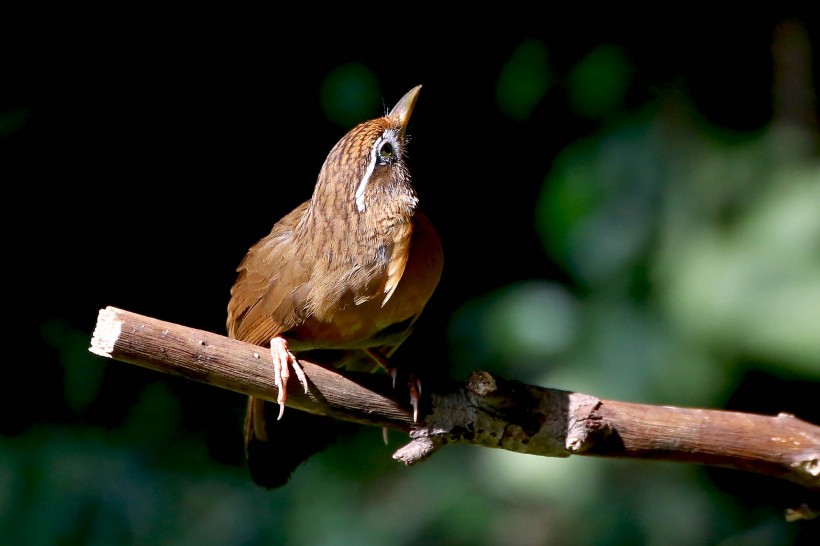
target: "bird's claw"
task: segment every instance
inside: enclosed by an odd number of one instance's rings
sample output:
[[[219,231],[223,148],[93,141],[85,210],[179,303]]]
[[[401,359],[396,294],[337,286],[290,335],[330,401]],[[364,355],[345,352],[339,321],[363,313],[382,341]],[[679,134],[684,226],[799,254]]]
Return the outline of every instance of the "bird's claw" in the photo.
[[[418,410],[419,402],[421,394],[421,383],[419,379],[415,376],[411,376],[408,382],[410,393],[410,402],[413,408],[413,421],[418,423]]]
[[[421,381],[414,374],[410,374],[408,381],[410,393],[410,403],[413,408],[413,418],[414,422],[418,422],[418,409],[421,392]],[[395,390],[396,384],[398,373],[397,368],[390,366],[388,359],[383,356],[377,351],[366,349],[365,352],[379,365],[389,374],[392,379],[392,385]],[[384,434],[386,444],[386,431]]]
[[[281,337],[276,337],[271,339],[270,347],[274,370],[274,380],[278,393],[276,398],[280,408],[277,420],[281,419],[283,415],[287,398],[287,391],[286,387],[290,374],[290,368],[292,368],[298,380],[303,387],[305,394],[309,393],[307,378],[303,369],[293,353],[289,351],[287,340]]]
[[[413,421],[418,423],[418,410],[422,389],[420,379],[411,373],[408,379],[408,383],[410,398],[410,403],[413,408]],[[392,378],[393,382],[393,387],[395,390],[396,384],[397,372],[397,368],[390,368],[386,370]]]

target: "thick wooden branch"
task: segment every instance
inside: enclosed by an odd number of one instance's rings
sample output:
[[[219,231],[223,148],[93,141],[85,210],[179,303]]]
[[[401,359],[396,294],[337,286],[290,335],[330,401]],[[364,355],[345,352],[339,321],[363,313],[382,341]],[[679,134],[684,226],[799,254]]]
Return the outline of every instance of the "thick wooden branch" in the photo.
[[[413,422],[409,404],[395,400],[401,389],[394,389],[387,374],[343,374],[300,359],[309,380],[310,389],[306,395],[295,382],[288,391],[288,406],[348,421],[406,431],[412,440],[394,454],[394,458],[409,465],[424,460],[446,443],[465,443],[543,456],[566,457],[570,455],[665,460],[726,467],[778,477],[820,492],[820,427],[787,414],[771,416],[715,410],[659,406],[602,400],[589,395],[528,385],[482,372],[474,372],[466,383],[450,380],[426,380],[419,424]],[[213,334],[110,307],[100,311],[90,350],[95,354],[272,401],[277,399],[269,351],[264,348]]]

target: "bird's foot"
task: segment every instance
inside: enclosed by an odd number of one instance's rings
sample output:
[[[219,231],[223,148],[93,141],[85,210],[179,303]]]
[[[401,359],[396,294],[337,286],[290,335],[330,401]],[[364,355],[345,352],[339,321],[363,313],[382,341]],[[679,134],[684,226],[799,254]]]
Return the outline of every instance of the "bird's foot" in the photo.
[[[421,381],[416,375],[411,373],[408,377],[407,383],[409,388],[410,403],[413,408],[413,421],[418,422],[418,408],[422,390]],[[396,368],[388,368],[387,373],[392,377],[394,389],[396,386],[396,379],[398,374]]]
[[[421,392],[421,381],[415,374],[411,373],[408,378],[408,383],[410,394],[410,402],[413,409],[413,418],[414,422],[418,422],[418,409]],[[392,377],[393,388],[395,389],[398,372],[397,368],[391,366],[389,360],[376,350],[369,349],[365,349],[365,352]],[[384,436],[386,444],[386,432]]]
[[[283,415],[287,398],[287,381],[290,375],[290,368],[292,368],[300,383],[304,388],[304,392],[308,394],[308,387],[307,378],[303,369],[294,355],[289,349],[288,344],[286,339],[282,337],[276,337],[271,339],[270,348],[274,369],[274,378],[278,393],[277,400],[280,408],[277,420],[281,419]]]
[[[410,394],[410,402],[413,409],[413,421],[418,423],[418,409],[421,392],[421,382],[419,378],[412,374],[408,379],[408,383]],[[384,444],[388,445],[389,438],[388,435],[389,431],[387,427],[383,427],[382,432]],[[397,373],[395,367],[387,370],[393,379],[393,387],[395,387]]]

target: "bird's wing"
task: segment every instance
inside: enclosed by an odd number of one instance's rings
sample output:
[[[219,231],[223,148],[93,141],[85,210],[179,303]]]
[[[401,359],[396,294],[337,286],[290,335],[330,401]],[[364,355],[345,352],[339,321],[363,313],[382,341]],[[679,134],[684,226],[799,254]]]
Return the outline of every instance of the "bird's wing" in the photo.
[[[427,216],[421,211],[417,211],[413,221],[412,238],[408,240],[409,251],[405,252],[405,258],[400,265],[399,278],[389,281],[395,283],[388,293],[388,297],[398,290],[400,302],[411,302],[415,306],[412,316],[391,325],[375,335],[372,350],[389,359],[402,343],[409,337],[416,322],[439,282],[443,266],[443,253],[440,238]],[[386,299],[383,305],[393,305]],[[384,344],[377,343],[383,339]]]
[[[228,307],[227,330],[230,337],[267,347],[271,339],[296,326],[304,319],[304,300],[309,292],[310,272],[296,257],[294,250],[297,245],[293,244],[294,230],[307,209],[307,201],[276,223],[269,235],[262,239],[249,250],[237,269],[238,277],[231,291],[231,297]]]
[[[230,337],[258,345],[268,347],[272,339],[299,326],[305,319],[305,301],[310,291],[310,269],[299,262],[294,250],[299,246],[293,241],[298,223],[307,210],[308,202],[305,202],[275,224],[270,234],[252,247],[237,268],[238,276],[232,289],[228,309],[227,329]],[[245,444],[249,470],[254,481],[263,487],[277,487],[286,482],[293,469],[310,455],[331,443],[338,425],[332,420],[300,412],[293,412],[283,421],[277,421],[277,406],[249,396],[245,422]],[[297,437],[301,439],[286,446],[276,440]],[[303,429],[311,430],[310,434],[302,434]]]

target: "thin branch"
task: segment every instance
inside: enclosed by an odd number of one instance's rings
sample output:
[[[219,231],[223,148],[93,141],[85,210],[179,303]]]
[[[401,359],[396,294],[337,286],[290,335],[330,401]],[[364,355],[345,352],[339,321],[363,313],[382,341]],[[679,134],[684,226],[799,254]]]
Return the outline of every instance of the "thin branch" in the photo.
[[[235,340],[209,332],[190,328],[111,307],[100,310],[89,350],[96,354],[266,400],[275,401],[277,395],[270,352],[265,348]],[[404,407],[391,397],[395,394],[389,375],[356,374],[356,381],[319,365],[300,359],[309,381],[310,388],[307,394],[294,381],[288,391],[287,405],[294,408],[343,420],[409,431],[412,424],[412,416],[408,406]]]
[[[465,443],[543,456],[564,457],[571,455],[676,461],[731,468],[778,477],[820,492],[820,427],[787,414],[768,416],[727,411],[647,405],[603,400],[584,394],[544,388],[509,380],[484,372],[474,372],[467,382],[436,379],[426,381],[419,423],[413,423],[410,405],[395,400],[397,392],[387,374],[342,374],[300,359],[310,382],[307,395],[295,385],[288,390],[288,406],[348,421],[406,431],[412,440],[394,454],[394,458],[409,465],[422,461],[446,443]],[[211,333],[109,307],[100,311],[89,351],[96,354],[275,402],[276,393],[269,350]]]

